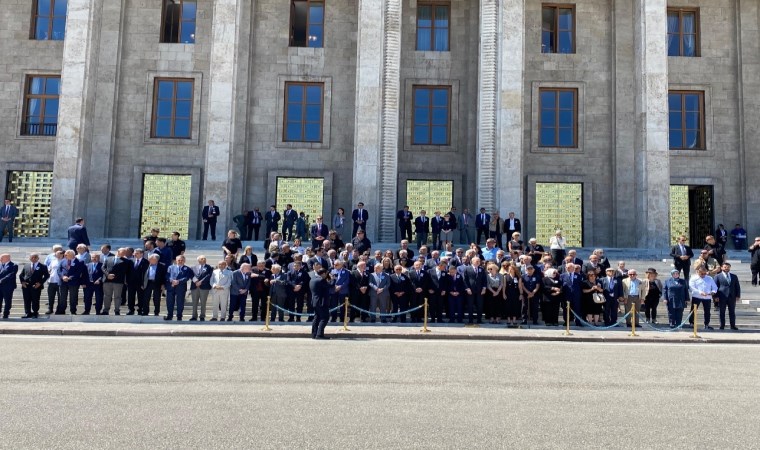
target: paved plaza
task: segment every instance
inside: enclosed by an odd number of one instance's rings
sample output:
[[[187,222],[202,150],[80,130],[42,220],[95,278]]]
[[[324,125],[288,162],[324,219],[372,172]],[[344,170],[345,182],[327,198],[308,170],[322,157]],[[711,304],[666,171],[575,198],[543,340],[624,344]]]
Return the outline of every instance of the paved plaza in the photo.
[[[0,448],[16,449],[135,448],[281,448],[286,449],[507,448],[756,448],[760,431],[753,421],[760,413],[760,382],[755,374],[760,370],[760,346],[728,345],[685,345],[483,342],[375,340],[341,340],[321,341],[280,339],[28,337],[0,336],[0,402],[3,406]]]

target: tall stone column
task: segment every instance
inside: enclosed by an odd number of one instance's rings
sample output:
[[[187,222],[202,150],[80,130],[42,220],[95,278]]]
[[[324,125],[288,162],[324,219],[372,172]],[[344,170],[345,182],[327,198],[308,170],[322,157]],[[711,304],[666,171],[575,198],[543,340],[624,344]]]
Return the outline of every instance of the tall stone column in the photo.
[[[739,111],[740,115],[739,128],[741,134],[740,141],[740,169],[742,196],[739,200],[744,207],[736,213],[738,219],[748,231],[750,239],[760,234],[760,184],[753,182],[747,182],[747,178],[760,171],[760,154],[757,150],[760,139],[760,129],[757,125],[760,121],[760,6],[756,1],[738,0],[736,10],[736,19],[738,26],[738,51],[737,68],[739,75]]]
[[[505,217],[508,211],[515,211],[518,215],[522,215],[523,185],[522,169],[523,91],[524,67],[524,0],[480,0],[479,92],[478,107],[477,208],[483,207],[489,210],[499,209]]]
[[[232,174],[236,113],[238,49],[242,10],[242,0],[215,0],[213,10],[210,67],[210,80],[207,121],[206,158],[204,172],[203,197],[203,207],[207,200],[213,200],[220,209],[222,218],[231,218],[240,210],[239,204],[233,212],[230,201],[232,197]],[[227,223],[228,219],[221,222]]]
[[[103,0],[69,0],[63,51],[57,134],[56,139],[53,172],[53,185],[51,205],[50,237],[64,237],[75,216],[84,213],[87,202],[88,180],[87,172],[89,167],[92,145],[92,120],[94,109],[96,70],[96,54],[99,40],[100,18]]]
[[[635,200],[636,243],[638,247],[663,249],[669,247],[669,198],[670,174],[669,170],[668,109],[667,24],[666,0],[634,0],[634,54],[635,78],[634,82],[635,112],[634,162],[635,182],[634,196]]]
[[[357,44],[357,72],[354,164],[353,171],[353,203],[364,202],[370,214],[367,231],[371,240],[388,242],[395,240],[395,213],[397,193],[398,147],[400,93],[401,15],[402,5],[401,0],[359,0],[359,10]]]

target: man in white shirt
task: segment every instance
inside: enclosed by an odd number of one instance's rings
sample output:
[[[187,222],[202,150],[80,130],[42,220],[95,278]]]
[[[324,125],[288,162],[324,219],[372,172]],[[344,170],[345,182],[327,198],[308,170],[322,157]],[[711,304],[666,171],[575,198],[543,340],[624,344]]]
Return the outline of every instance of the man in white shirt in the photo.
[[[717,286],[712,278],[708,276],[706,268],[700,267],[696,275],[690,279],[689,284],[693,305],[692,311],[696,314],[696,309],[702,304],[704,313],[704,330],[713,330],[713,327],[709,326],[710,320],[710,309],[712,298],[717,292]],[[694,313],[690,318],[690,324],[694,324]]]

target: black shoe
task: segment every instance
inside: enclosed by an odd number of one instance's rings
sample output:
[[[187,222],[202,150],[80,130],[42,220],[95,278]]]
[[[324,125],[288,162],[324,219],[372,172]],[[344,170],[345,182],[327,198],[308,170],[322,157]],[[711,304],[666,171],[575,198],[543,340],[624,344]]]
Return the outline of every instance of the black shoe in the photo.
[[[524,320],[520,323],[523,325],[527,325],[528,323],[528,321],[526,320]]]
[[[257,319],[254,317],[253,317],[249,319],[249,322],[255,322]]]
[[[188,320],[191,321],[197,321],[197,318],[194,316],[193,316]]]
[[[54,314],[53,313],[53,311],[51,310],[49,310],[44,313],[48,315]]]
[[[89,311],[85,311],[81,314],[84,315],[90,315],[90,312]]]
[[[134,311],[132,310],[131,310],[125,315],[134,315]]]
[[[703,328],[706,330],[714,330],[714,328],[708,325],[707,325]]]
[[[211,318],[210,321],[217,321],[217,318]]]
[[[28,319],[33,318],[33,314],[27,314],[23,316],[22,315],[21,319]]]
[[[154,315],[153,313],[154,316],[159,316],[159,312],[158,311],[154,311]]]
[[[724,324],[723,326],[722,324],[719,328],[720,330],[724,330],[725,328]]]
[[[177,319],[177,321],[182,321],[183,320],[181,316],[178,316]]]
[[[120,311],[115,311],[114,315],[118,316],[120,315]]]
[[[739,330],[738,327],[734,326],[731,326],[730,329],[732,330],[737,331]]]
[[[40,316],[39,315],[38,313],[33,313],[33,318],[36,319]]]
[[[165,316],[164,319],[165,321],[169,321],[172,320],[173,317],[171,316]]]
[[[205,317],[200,317],[200,321],[203,322],[205,321]]]
[[[323,335],[321,335],[316,337],[317,340],[330,340],[330,338]]]
[[[4,319],[8,319],[9,317],[9,315],[7,314],[3,314],[2,318]]]

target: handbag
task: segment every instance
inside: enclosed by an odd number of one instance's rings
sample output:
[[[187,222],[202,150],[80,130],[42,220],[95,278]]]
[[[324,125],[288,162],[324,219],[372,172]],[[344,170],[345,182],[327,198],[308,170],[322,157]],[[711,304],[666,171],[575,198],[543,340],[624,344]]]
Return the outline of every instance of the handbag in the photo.
[[[606,303],[606,299],[605,298],[601,293],[596,292],[592,294],[593,303],[598,304],[602,304]]]

